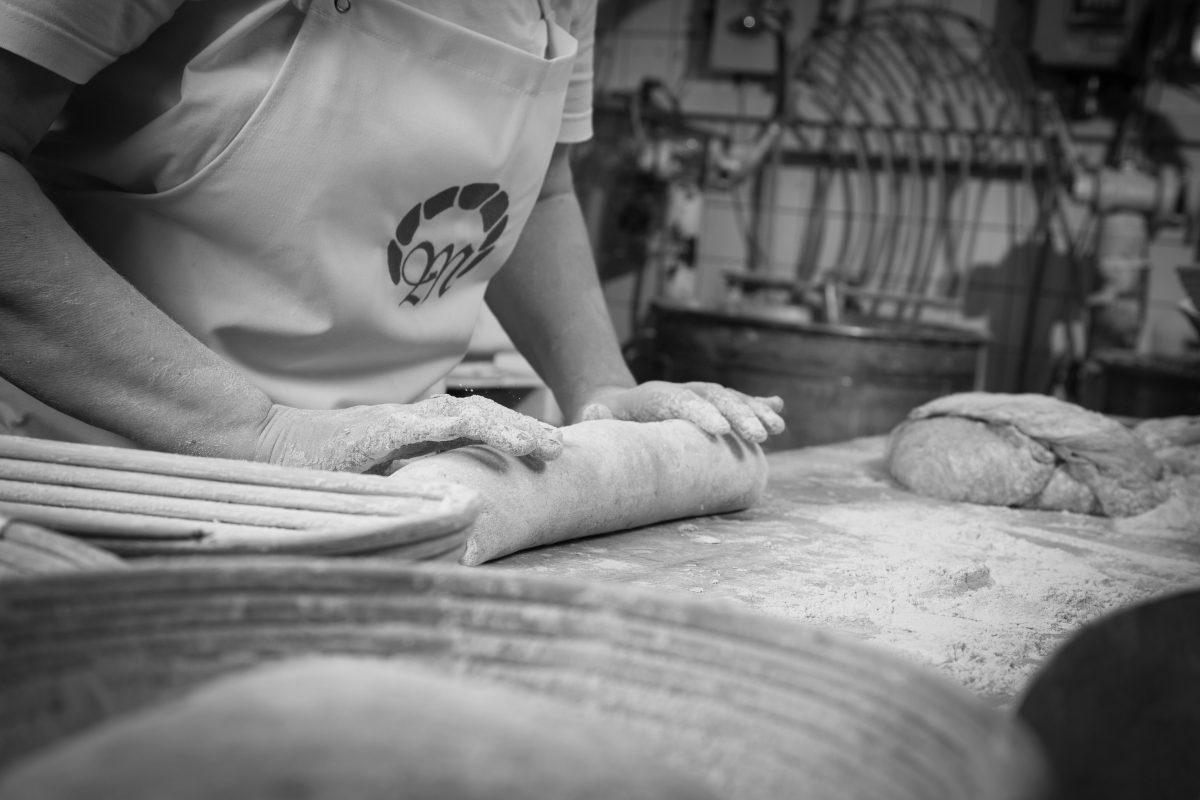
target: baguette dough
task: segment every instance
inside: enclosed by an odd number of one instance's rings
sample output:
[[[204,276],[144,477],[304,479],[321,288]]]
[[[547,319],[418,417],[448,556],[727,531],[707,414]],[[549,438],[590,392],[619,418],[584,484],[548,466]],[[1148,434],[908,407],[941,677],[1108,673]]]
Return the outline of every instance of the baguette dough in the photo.
[[[1159,505],[1170,493],[1165,466],[1138,435],[1115,420],[1048,396],[1031,394],[1014,395],[974,392],[945,396],[917,408],[894,430],[888,443],[887,469],[898,482],[918,493],[949,500],[1099,514],[1116,517],[1135,516]]]
[[[596,534],[618,531],[672,519],[734,511],[753,506],[766,486],[767,463],[759,446],[732,435],[712,437],[682,419],[644,423],[599,419],[562,428],[564,447],[561,457],[549,462],[507,456],[483,445],[468,446],[414,461],[394,473],[400,478],[453,482],[476,490],[484,505],[471,531],[461,562],[471,567],[523,549]]]
[[[447,677],[424,668],[383,660],[338,656],[300,658],[261,666],[206,682],[185,696],[114,718],[32,755],[0,777],[0,800],[267,800],[272,797],[317,800],[491,800],[633,798],[637,800],[710,800],[715,797],[706,787],[663,766],[622,732],[581,714],[578,708],[522,690]]]

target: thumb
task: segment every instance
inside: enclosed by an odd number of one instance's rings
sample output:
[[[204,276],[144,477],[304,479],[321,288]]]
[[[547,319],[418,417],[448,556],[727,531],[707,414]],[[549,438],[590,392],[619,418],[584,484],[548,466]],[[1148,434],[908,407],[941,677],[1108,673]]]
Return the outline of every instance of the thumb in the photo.
[[[615,415],[612,410],[606,405],[599,403],[590,403],[581,410],[580,417],[580,421],[585,421],[609,419],[613,419]]]

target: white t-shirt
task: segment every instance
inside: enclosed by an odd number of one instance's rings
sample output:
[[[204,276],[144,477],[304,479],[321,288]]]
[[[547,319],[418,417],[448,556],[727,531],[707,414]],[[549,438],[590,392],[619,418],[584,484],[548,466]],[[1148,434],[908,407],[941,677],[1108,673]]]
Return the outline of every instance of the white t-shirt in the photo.
[[[36,151],[33,166],[38,175],[64,186],[116,188],[138,193],[163,192],[184,181],[229,143],[260,104],[291,46],[308,4],[331,0],[0,0],[0,46],[80,85],[58,123]],[[538,1],[409,0],[409,5],[486,36],[539,55],[545,47],[545,30]],[[596,0],[551,0],[555,20],[580,42],[557,140],[565,143],[585,141],[592,135],[593,49]],[[244,78],[220,96],[221,114],[189,108],[180,89],[192,70],[202,69],[221,53],[232,52],[247,65]],[[170,143],[182,130],[194,136],[185,154]],[[360,0],[364,2],[396,2],[400,0]]]

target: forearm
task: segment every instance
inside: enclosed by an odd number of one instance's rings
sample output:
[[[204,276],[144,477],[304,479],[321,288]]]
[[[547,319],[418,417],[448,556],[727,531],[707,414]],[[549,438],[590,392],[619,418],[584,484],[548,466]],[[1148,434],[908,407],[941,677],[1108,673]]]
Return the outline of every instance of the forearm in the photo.
[[[10,157],[0,154],[0,341],[4,342],[0,363],[4,377],[47,404],[94,425],[121,434],[149,448],[247,459],[253,455],[256,437],[272,405],[269,399],[240,373],[174,323],[101,260],[66,223],[22,166]]]
[[[539,200],[508,263],[493,280],[488,291],[489,304],[522,354],[526,356],[554,393],[568,420],[575,421],[587,401],[605,387],[633,387],[636,382],[625,364],[600,285],[580,208],[573,192],[557,192]]]
[[[641,421],[687,419],[711,435],[733,433],[757,443],[784,429],[780,398],[754,398],[712,383],[672,384],[655,380],[638,386],[624,361],[602,293],[581,212],[573,190],[565,146],[555,150],[541,196],[511,258],[489,287],[488,301],[513,340],[553,390],[568,420],[615,418]]]

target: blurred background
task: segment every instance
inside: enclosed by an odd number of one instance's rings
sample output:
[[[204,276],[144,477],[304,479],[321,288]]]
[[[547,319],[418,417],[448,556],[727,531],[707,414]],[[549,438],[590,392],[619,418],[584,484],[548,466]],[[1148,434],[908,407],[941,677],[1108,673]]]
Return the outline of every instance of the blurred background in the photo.
[[[1200,15],[1195,2],[1178,0],[970,0],[916,4],[854,0],[601,0],[596,38],[595,139],[576,148],[576,181],[611,314],[631,365],[641,379],[714,380],[757,394],[782,394],[788,403],[789,435],[771,445],[778,449],[885,433],[920,402],[952,391],[1039,392],[1128,418],[1200,412],[1200,320],[1185,288],[1193,278],[1200,227]],[[494,366],[506,356],[485,330],[475,350]],[[544,397],[525,410],[554,417]],[[463,366],[468,383],[479,357]]]

